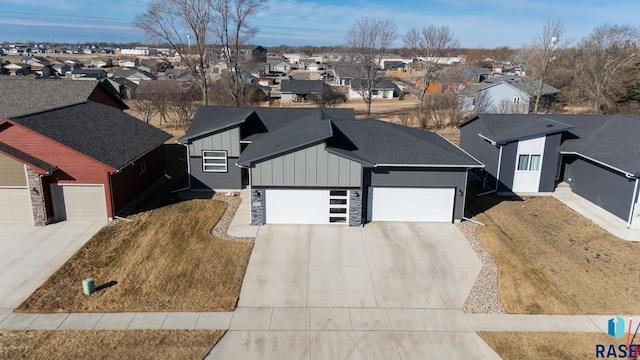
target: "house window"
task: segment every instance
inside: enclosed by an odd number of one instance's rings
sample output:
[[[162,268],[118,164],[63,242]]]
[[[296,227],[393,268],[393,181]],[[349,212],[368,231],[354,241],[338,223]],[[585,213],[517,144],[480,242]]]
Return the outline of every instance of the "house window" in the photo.
[[[138,175],[140,175],[146,172],[146,163],[145,162],[141,163],[138,167]]]
[[[515,104],[519,104],[520,100],[520,97],[514,97],[513,102]]]
[[[227,151],[203,151],[203,172],[227,172]]]
[[[517,170],[522,171],[540,171],[540,165],[541,155],[525,154],[521,154],[518,158]]]

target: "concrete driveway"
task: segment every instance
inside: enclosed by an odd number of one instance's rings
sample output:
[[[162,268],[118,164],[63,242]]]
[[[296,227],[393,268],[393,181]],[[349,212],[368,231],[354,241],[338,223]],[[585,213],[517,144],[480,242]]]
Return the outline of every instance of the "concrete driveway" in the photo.
[[[264,226],[260,228],[245,277],[239,302],[239,307],[313,307],[420,308],[461,308],[481,269],[482,263],[457,228],[450,224],[422,223],[371,223],[364,227],[312,226]]]
[[[35,290],[56,270],[105,224],[105,222],[75,222],[65,221],[59,223],[43,226],[0,224],[0,308],[11,309],[15,308]]]
[[[457,228],[450,224],[410,223],[371,223],[362,228],[331,226],[279,226],[269,225],[260,227],[243,284],[238,307],[233,315],[228,332],[209,354],[208,359],[347,359],[393,359],[402,360],[436,358],[461,359],[499,359],[498,355],[475,334],[474,327],[460,310],[482,267],[481,262]]]

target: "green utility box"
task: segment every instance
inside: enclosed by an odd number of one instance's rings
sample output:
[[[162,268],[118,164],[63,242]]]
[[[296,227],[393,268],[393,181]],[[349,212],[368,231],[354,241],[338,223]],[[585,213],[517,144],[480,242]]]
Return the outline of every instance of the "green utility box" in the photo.
[[[95,283],[93,278],[85,278],[82,283],[83,285],[83,291],[84,295],[90,295],[95,292]]]

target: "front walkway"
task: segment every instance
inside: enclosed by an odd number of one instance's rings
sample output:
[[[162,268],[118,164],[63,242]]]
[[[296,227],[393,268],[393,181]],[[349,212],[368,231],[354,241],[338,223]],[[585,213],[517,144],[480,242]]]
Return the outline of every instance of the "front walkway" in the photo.
[[[568,185],[560,184],[553,193],[554,197],[583,216],[591,220],[596,224],[604,229],[613,235],[622,239],[633,241],[640,241],[640,229],[628,229],[626,222],[578,195],[573,193]]]

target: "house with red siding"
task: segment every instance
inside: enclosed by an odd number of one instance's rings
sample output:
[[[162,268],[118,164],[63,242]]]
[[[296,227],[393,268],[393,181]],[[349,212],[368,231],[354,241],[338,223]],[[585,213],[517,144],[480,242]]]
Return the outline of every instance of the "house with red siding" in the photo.
[[[0,223],[28,223],[38,225],[65,220],[110,220],[154,183],[164,175],[164,154],[163,145],[170,135],[123,112],[121,108],[90,100],[27,114],[7,117],[0,121]]]

